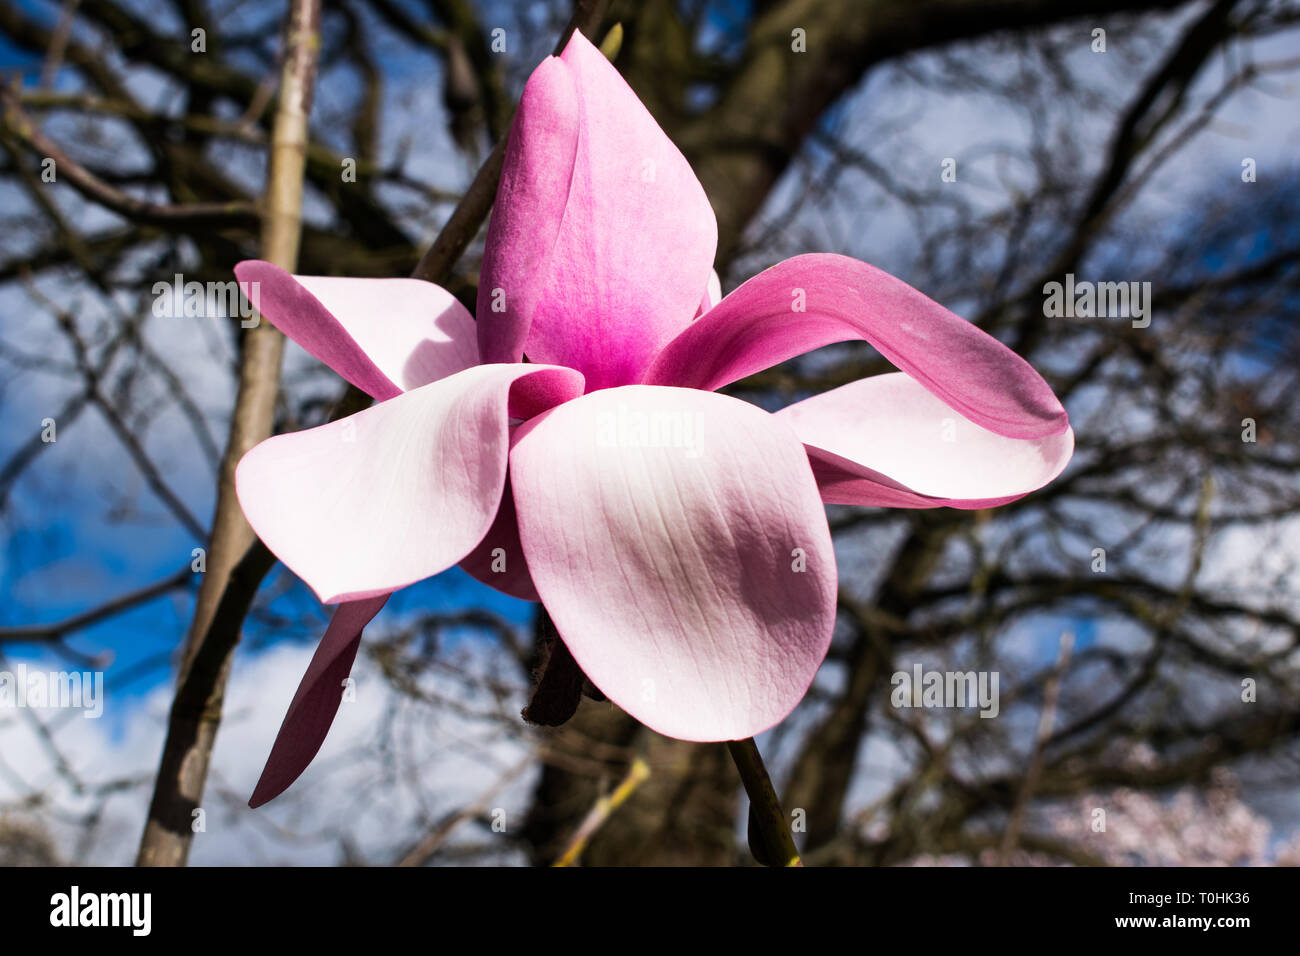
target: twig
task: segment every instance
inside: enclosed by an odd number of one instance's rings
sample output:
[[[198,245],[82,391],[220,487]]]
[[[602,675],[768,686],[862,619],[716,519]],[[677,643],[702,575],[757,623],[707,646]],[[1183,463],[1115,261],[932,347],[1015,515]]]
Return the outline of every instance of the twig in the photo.
[[[28,440],[16,450],[0,469],[0,512],[7,506],[10,489],[27,467],[47,445],[40,432],[34,430]],[[86,390],[71,397],[52,417],[58,427],[63,428],[79,417],[91,400],[90,390]]]
[[[452,267],[476,235],[493,204],[501,175],[508,138],[503,136],[497,142],[436,239],[423,256],[412,273],[413,277],[444,284]],[[553,55],[560,55],[576,28],[590,37],[598,27],[609,0],[577,0],[574,13],[554,49]]]
[[[41,72],[40,85],[43,90],[51,88],[62,66],[68,40],[73,24],[79,0],[65,0],[59,16]]]
[[[533,764],[533,759],[530,755],[512,766],[476,799],[469,805],[437,825],[418,843],[399,858],[396,865],[404,867],[423,866],[458,826],[484,812],[489,804],[503,788],[519,776]]]
[[[0,83],[0,97],[5,127],[31,151],[40,157],[53,160],[56,172],[87,198],[127,218],[140,223],[162,225],[227,224],[246,224],[257,219],[259,214],[256,204],[240,201],[204,203],[162,204],[135,197],[108,184],[73,159],[39,129],[23,108],[18,97],[8,85]]]
[[[625,777],[611,794],[598,799],[577,829],[570,843],[553,866],[558,867],[569,867],[575,865],[590,839],[613,813],[628,799],[641,783],[650,776],[650,768],[639,756],[634,760]]]
[[[16,626],[0,628],[0,643],[35,642],[56,641],[73,632],[87,628],[119,613],[149,602],[162,595],[184,586],[194,574],[187,565],[178,572],[151,584],[121,595],[92,609],[76,614],[54,623]]]
[[[1045,684],[1043,704],[1032,755],[1021,787],[1009,817],[999,851],[1001,865],[1007,866],[1018,842],[1024,814],[1041,775],[1045,748],[1051,738],[1059,697],[1060,684],[1070,659],[1075,636],[1067,630],[1060,638],[1057,662]]]
[[[99,369],[91,360],[89,349],[76,327],[74,319],[70,313],[60,310],[39,291],[28,277],[28,293],[56,313],[56,323],[73,350],[78,369],[86,382],[85,396],[99,411],[136,465],[148,485],[179,522],[195,537],[201,540],[205,537],[205,529],[180,498],[167,484],[150,458],[141,441],[132,431],[112,402],[105,397],[100,387],[105,361]]]

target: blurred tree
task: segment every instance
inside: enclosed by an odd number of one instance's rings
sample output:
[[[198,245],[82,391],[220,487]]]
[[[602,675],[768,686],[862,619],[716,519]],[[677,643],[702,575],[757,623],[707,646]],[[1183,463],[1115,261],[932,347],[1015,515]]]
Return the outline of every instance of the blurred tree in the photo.
[[[831,510],[842,569],[836,645],[810,698],[768,743],[784,802],[807,826],[797,835],[810,863],[896,863],[924,855],[1114,861],[1101,833],[1059,827],[1059,813],[1082,796],[1202,785],[1229,763],[1253,783],[1292,787],[1300,702],[1295,652],[1300,603],[1295,571],[1297,338],[1291,321],[1300,291],[1297,168],[1274,168],[1247,183],[1242,167],[1198,177],[1197,144],[1249,93],[1294,98],[1298,8],[1291,2],[1065,0],[613,0],[593,36],[616,21],[626,30],[617,65],[695,168],[719,216],[718,270],[732,284],[794,252],[827,250],[876,261],[1001,338],[1041,369],[1072,411],[1079,451],[1068,474],[1043,491],[995,512]],[[146,331],[157,278],[226,282],[234,262],[257,254],[263,172],[276,104],[281,4],[107,1],[3,3],[0,28],[21,79],[7,88],[0,139],[6,226],[0,276],[48,315],[48,343],[33,351],[6,337],[0,358],[17,372],[63,376],[67,402],[53,415],[66,431],[90,412],[135,461],[145,487],[200,544],[208,524],[155,460],[148,433],[158,403],[183,415],[215,480],[226,423],[210,414],[183,372]],[[488,2],[328,1],[321,20],[320,95],[312,116],[299,270],[305,274],[408,275],[461,194],[430,184],[465,157],[494,156],[526,73],[553,45],[571,11],[557,3],[543,16]],[[555,860],[591,807],[643,754],[653,773],[593,836],[583,855],[588,863],[731,863],[748,857],[737,845],[738,781],[723,746],[672,742],[642,729],[608,704],[587,700],[567,726],[532,734],[542,765],[522,840],[535,863]],[[1001,719],[892,708],[891,675],[920,661],[933,668],[1000,672]],[[770,408],[890,367],[867,346],[840,345],[738,384],[730,391]],[[1150,322],[1044,315],[1044,285],[1067,275],[1152,283]],[[918,155],[907,112],[938,97],[989,121],[993,147],[961,156],[958,183],[941,182],[938,156]],[[428,662],[405,652],[413,634],[372,635],[375,657],[403,693]],[[328,415],[338,392],[282,392],[275,427],[304,428]],[[479,246],[436,248],[445,284],[472,307]],[[0,503],[39,460],[39,435],[0,461]],[[91,613],[91,622],[189,584],[184,570]],[[0,641],[62,641],[86,620],[0,630]],[[515,698],[532,675],[538,652],[479,620],[517,660]],[[1079,64],[1101,27],[1115,48],[1105,70]],[[235,320],[215,350],[233,365],[246,338]],[[421,85],[438,91],[445,128],[432,132]],[[1067,628],[1080,636],[1064,667],[1056,668],[1057,638]],[[410,68],[430,75],[399,99],[391,92]],[[235,577],[246,607],[263,575]],[[505,30],[507,56],[493,51],[494,30]],[[1256,422],[1255,442],[1242,441],[1245,418]],[[468,242],[482,218],[458,224]],[[54,157],[58,186],[41,178]]]

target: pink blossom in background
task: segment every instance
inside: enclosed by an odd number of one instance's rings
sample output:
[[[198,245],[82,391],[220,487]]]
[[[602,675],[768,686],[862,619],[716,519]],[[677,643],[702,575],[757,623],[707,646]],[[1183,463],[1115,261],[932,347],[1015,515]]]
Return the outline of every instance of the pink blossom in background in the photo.
[[[1066,412],[1041,377],[1007,347],[899,280],[857,260],[829,254],[799,255],[760,273],[720,300],[713,264],[717,222],[690,166],[611,65],[580,33],[559,57],[547,58],[530,77],[514,121],[480,274],[477,321],[446,291],[420,280],[294,277],[265,262],[240,263],[238,279],[259,284],[262,314],[378,404],[343,421],[269,439],[246,454],[236,474],[240,502],[257,535],[326,602],[340,605],[295,696],[251,803],[256,806],[281,793],[313,759],[332,721],[363,630],[392,592],[456,565],[509,595],[543,602],[565,644],[595,686],[628,713],[660,733],[687,740],[742,740],[775,725],[798,704],[827,653],[836,611],[837,574],[823,503],[903,507],[985,508],[1015,500],[1056,478],[1074,450]],[[819,346],[866,339],[901,371],[854,382],[772,414],[715,390]]]
[[[1017,849],[1004,861],[996,849],[981,850],[976,858],[979,865],[1045,866],[1096,863],[1111,866],[1300,866],[1300,833],[1277,834],[1268,820],[1242,800],[1240,781],[1223,767],[1214,769],[1207,787],[1182,787],[1168,796],[1126,788],[1088,794],[1046,808],[1035,830],[1055,847],[1056,851]],[[917,866],[959,866],[969,863],[971,858],[951,854],[917,856],[900,865]]]

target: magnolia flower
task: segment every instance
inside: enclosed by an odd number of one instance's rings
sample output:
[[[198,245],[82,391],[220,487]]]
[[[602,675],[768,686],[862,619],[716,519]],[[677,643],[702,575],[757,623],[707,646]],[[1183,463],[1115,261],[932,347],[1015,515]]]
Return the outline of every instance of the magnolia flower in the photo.
[[[719,300],[715,273],[716,221],[703,189],[687,163],[610,63],[578,32],[560,56],[546,59],[529,78],[514,121],[481,268],[476,321],[447,291],[421,280],[294,277],[265,262],[241,262],[236,275],[257,286],[263,315],[378,404],[336,423],[271,438],[248,452],[237,469],[237,491],[246,517],[266,545],[336,611],[290,707],[253,798],[254,807],[283,791],[312,760],[332,722],[364,628],[392,592],[456,565],[506,594],[542,602],[571,654],[598,690],[638,720],[662,734],[691,741],[743,740],[780,722],[803,697],[827,652],[836,612],[837,571],[823,503],[913,508],[986,508],[1018,499],[1058,476],[1074,448],[1066,412],[1042,378],[1010,349],[896,278],[840,255],[801,255],[766,270]],[[902,371],[854,382],[772,413],[714,390],[809,350],[846,340],[866,340]]]

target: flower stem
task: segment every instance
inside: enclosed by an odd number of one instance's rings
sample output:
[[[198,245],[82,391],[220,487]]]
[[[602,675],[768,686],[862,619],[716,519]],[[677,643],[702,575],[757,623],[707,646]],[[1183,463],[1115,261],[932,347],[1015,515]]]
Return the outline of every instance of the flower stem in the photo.
[[[749,842],[756,859],[765,866],[803,866],[779,801],[754,739],[747,738],[739,741],[728,741],[727,745],[750,800],[749,823]]]

